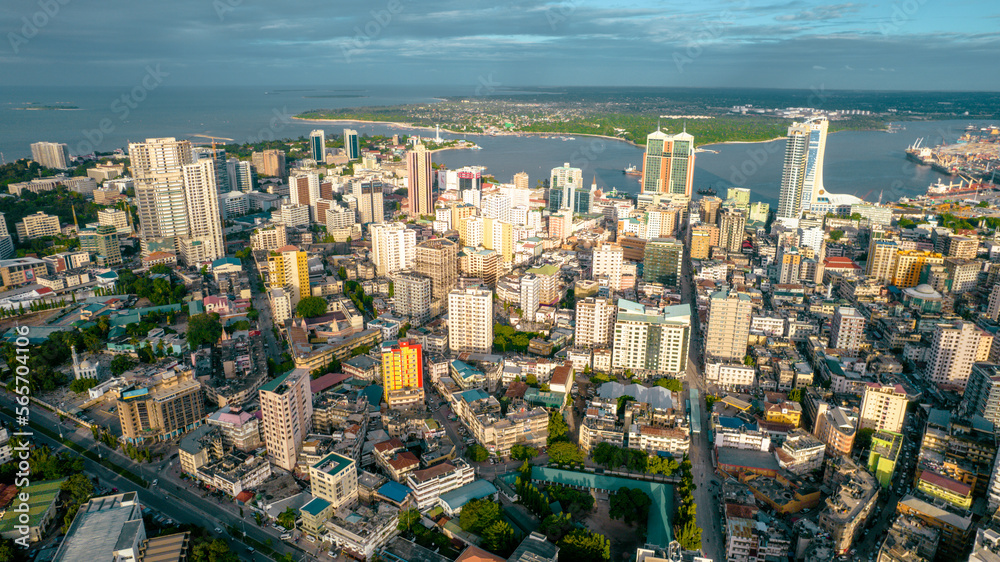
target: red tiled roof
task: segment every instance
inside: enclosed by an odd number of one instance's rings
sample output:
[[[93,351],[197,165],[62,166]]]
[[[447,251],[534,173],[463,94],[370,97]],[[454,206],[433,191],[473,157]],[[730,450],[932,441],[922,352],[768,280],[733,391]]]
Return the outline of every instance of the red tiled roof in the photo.
[[[411,466],[419,464],[419,460],[416,455],[408,451],[400,453],[393,458],[386,461],[394,469],[399,470],[407,468]]]
[[[391,439],[376,444],[374,448],[380,452],[395,450],[403,447],[403,443],[397,438],[391,438]]]
[[[276,251],[280,253],[296,251],[298,251],[298,250],[297,246],[291,245],[287,245],[283,247],[282,247],[277,250]]]
[[[352,377],[350,375],[339,373],[328,373],[310,382],[311,392],[314,394],[321,392],[342,382]]]
[[[454,562],[505,562],[505,559],[482,549],[473,545],[471,545],[466,548]]]
[[[920,479],[933,485],[963,496],[969,496],[971,490],[971,486],[944,476],[926,470],[921,472]]]

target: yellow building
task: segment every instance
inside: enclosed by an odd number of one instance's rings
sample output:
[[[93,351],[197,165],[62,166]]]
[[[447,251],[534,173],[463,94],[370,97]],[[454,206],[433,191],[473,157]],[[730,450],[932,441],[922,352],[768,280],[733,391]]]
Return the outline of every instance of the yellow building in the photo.
[[[799,427],[802,412],[801,405],[796,402],[788,401],[778,404],[768,404],[765,413],[765,421],[790,425],[794,427]]]
[[[513,260],[513,232],[511,223],[489,218],[484,218],[484,236],[483,244],[487,249],[496,250],[504,263],[511,263]]]
[[[895,267],[892,279],[892,284],[899,288],[913,287],[919,284],[920,275],[921,271],[925,265],[943,264],[943,254],[925,251],[903,250],[897,251]]]
[[[390,408],[395,407],[407,406],[423,401],[423,380],[422,347],[416,340],[410,339],[395,341],[390,341],[382,343],[382,377],[385,399]]]
[[[300,299],[310,295],[309,282],[308,254],[292,245],[288,245],[270,253],[268,258],[269,272],[269,289],[282,288],[291,295],[291,304],[294,309]]]
[[[920,475],[917,485],[917,489],[931,496],[942,500],[962,509],[969,510],[972,504],[972,486],[932,472],[923,470]]]

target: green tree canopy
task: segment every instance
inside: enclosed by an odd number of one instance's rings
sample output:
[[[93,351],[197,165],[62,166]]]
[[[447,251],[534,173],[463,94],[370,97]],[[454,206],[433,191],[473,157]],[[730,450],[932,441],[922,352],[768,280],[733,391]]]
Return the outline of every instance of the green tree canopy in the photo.
[[[673,392],[681,392],[683,388],[681,381],[677,379],[671,378],[659,378],[655,383],[655,385],[662,387]]]
[[[482,530],[481,535],[483,548],[505,558],[511,555],[518,546],[518,538],[512,527],[506,522],[502,520],[497,520]]]
[[[487,498],[483,498],[470,501],[462,507],[459,519],[459,525],[465,530],[477,534],[481,534],[484,529],[501,519],[500,505]]]
[[[489,457],[489,453],[487,449],[478,443],[474,443],[468,448],[466,454],[474,462],[485,462]]]
[[[309,296],[301,299],[296,306],[296,312],[299,317],[307,318],[311,318],[323,315],[327,312],[327,302],[325,298]]]
[[[278,515],[277,521],[279,525],[287,529],[291,529],[295,528],[297,517],[297,512],[290,507],[289,507]]]
[[[203,313],[189,317],[187,337],[190,348],[195,349],[202,345],[213,345],[218,341],[222,334],[222,326],[219,314],[215,313]]]
[[[609,516],[615,519],[620,519],[629,525],[637,523],[644,524],[647,520],[650,507],[652,502],[648,495],[642,489],[622,487],[615,493],[609,497]]]
[[[568,427],[561,412],[555,411],[550,413],[548,427],[548,436],[547,441],[550,445],[560,441],[564,441],[568,439]]]
[[[560,548],[560,558],[566,560],[574,562],[607,562],[610,558],[610,541],[600,533],[582,529],[574,529],[565,535],[557,544]]]
[[[584,456],[577,445],[564,441],[551,444],[548,450],[549,458],[554,462],[561,464],[583,463]]]

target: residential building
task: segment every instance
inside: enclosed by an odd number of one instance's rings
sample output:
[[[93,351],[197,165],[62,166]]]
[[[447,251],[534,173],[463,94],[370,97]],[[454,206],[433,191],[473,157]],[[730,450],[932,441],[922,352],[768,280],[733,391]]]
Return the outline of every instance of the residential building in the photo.
[[[187,235],[180,239],[179,256],[185,264],[191,265],[214,261],[226,255],[222,232],[218,194],[215,177],[214,163],[210,160],[201,160],[196,163],[181,166],[186,200]]]
[[[850,351],[856,351],[861,348],[866,339],[864,334],[866,318],[854,308],[841,306],[834,313],[831,326],[830,347]]]
[[[706,357],[713,360],[742,362],[746,354],[753,306],[749,295],[729,289],[724,289],[711,294],[707,328],[704,336]]]
[[[868,465],[868,471],[872,473],[884,489],[890,488],[896,465],[900,457],[903,440],[902,434],[890,431],[877,430],[872,434]]]
[[[825,118],[817,118],[801,123],[795,122],[789,127],[781,182],[777,215],[779,219],[799,219],[803,211],[810,211],[815,204],[815,199],[824,192],[823,185],[823,163],[828,122]]]
[[[454,288],[458,274],[458,245],[450,239],[436,238],[416,244],[414,269],[418,272],[432,279],[431,296],[433,300],[446,299],[449,292]]]
[[[312,395],[310,385],[310,374],[308,370],[300,368],[288,372],[264,384],[259,390],[259,394],[262,416],[264,441],[269,455],[274,464],[288,471],[293,470],[298,460],[298,451],[304,438],[311,431],[312,415]]]
[[[69,169],[71,166],[71,158],[69,154],[67,144],[63,143],[43,142],[31,143],[32,160],[44,167],[58,169]]]
[[[313,498],[300,509],[302,531],[313,536],[320,536],[326,532],[325,524],[339,509],[358,503],[358,473],[355,461],[337,453],[331,453],[309,467],[310,489]]]
[[[381,180],[369,178],[351,180],[352,195],[356,199],[358,219],[362,224],[385,223],[385,214],[383,194],[383,186]]]
[[[413,268],[416,255],[416,231],[408,228],[402,223],[392,223],[390,224],[373,224],[370,228],[372,243],[372,259],[375,263],[376,271],[379,276],[388,276],[403,270]]]
[[[618,303],[617,317],[614,325],[612,367],[615,372],[630,371],[639,377],[650,376],[678,375],[686,371],[690,341],[691,311],[689,304],[667,306],[663,310],[649,309],[638,303],[622,299]]]
[[[819,470],[823,464],[825,449],[825,444],[803,429],[795,429],[789,432],[780,448],[775,448],[775,456],[780,467],[798,475],[804,475]]]
[[[661,283],[668,287],[679,288],[682,265],[684,257],[684,248],[681,242],[673,238],[653,238],[647,242],[643,264],[643,280]]]
[[[412,338],[403,340],[383,342],[381,347],[382,367],[382,382],[384,390],[384,398],[390,408],[403,408],[423,404],[424,395],[423,356],[421,344]]]
[[[973,367],[965,389],[961,409],[968,414],[981,416],[996,426],[1000,427],[1000,366],[990,363],[975,363]]]
[[[410,318],[413,325],[421,325],[427,322],[431,316],[432,287],[433,281],[431,277],[412,271],[407,270],[401,272],[394,277],[393,288],[393,306],[396,313]]]
[[[942,254],[928,251],[908,250],[900,250],[896,253],[894,269],[892,277],[892,284],[899,288],[913,287],[919,284],[920,279],[920,275],[925,265],[943,264],[943,258]]]
[[[541,282],[539,277],[529,273],[520,278],[520,285],[519,306],[525,318],[532,322],[539,307],[539,298]]]
[[[318,173],[314,170],[293,171],[288,179],[289,191],[289,196],[291,204],[304,206],[309,209],[309,222],[319,222],[321,219],[315,211],[315,204],[320,198],[320,183]]]
[[[968,547],[975,529],[972,523],[972,513],[954,508],[943,502],[931,501],[912,495],[907,495],[897,503],[897,512],[903,516],[908,516],[918,521],[925,527],[937,530],[940,534],[940,540],[935,560],[963,560],[968,554]]]
[[[867,383],[865,387],[860,414],[859,429],[872,429],[877,431],[902,432],[907,408],[909,402],[904,388],[900,385],[883,385],[875,383]]]
[[[388,503],[380,503],[373,507],[358,506],[350,510],[340,510],[325,523],[326,535],[324,539],[330,541],[334,548],[356,560],[374,560],[377,551],[385,546],[387,542],[398,534],[399,509]],[[405,491],[404,487],[399,491]]]
[[[880,239],[873,236],[869,245],[867,268],[866,275],[873,278],[879,282],[887,284],[891,282],[895,270],[896,256],[899,250],[897,242],[893,240],[884,239]]]
[[[964,321],[957,321],[953,324],[938,324],[933,334],[925,376],[930,382],[939,386],[948,386],[964,389],[978,351],[981,337],[980,331],[972,322]]]
[[[576,313],[574,331],[574,345],[590,347],[610,345],[613,340],[616,312],[616,308],[612,299],[599,297],[589,297],[576,301]]]
[[[273,226],[257,229],[253,231],[250,238],[252,250],[277,250],[288,245],[286,227],[282,224],[278,224]]]
[[[130,168],[135,181],[135,196],[138,208],[143,255],[157,251],[180,252],[180,239],[189,235],[183,166],[195,163],[190,141],[178,141],[171,137],[161,138],[151,138],[141,143],[130,143],[129,148]]]
[[[449,292],[448,305],[449,349],[453,352],[461,352],[465,351],[481,353],[491,352],[493,341],[493,293],[488,289],[481,287],[470,287],[465,289],[456,289]]]
[[[659,129],[647,135],[646,150],[644,154],[641,186],[641,193],[657,193],[691,199],[693,176],[695,166],[694,137],[684,131],[671,136]]]
[[[202,423],[205,416],[204,399],[199,381],[195,379],[193,370],[178,367],[172,370],[163,371],[144,381],[131,385],[120,392],[116,404],[117,411],[122,430],[122,438],[131,443],[141,443],[147,439],[158,440],[167,440],[178,436]]]
[[[826,455],[830,457],[835,456],[850,455],[853,448],[853,444],[856,434],[856,419],[844,408],[840,406],[831,406],[821,402],[818,408],[813,434],[826,445]]]
[[[579,168],[571,167],[569,163],[565,163],[562,167],[557,167],[552,169],[550,175],[549,198],[549,209],[555,211],[562,209],[575,210],[574,199],[578,189],[583,188],[583,183],[582,170]]]
[[[473,437],[490,452],[501,457],[509,457],[512,446],[518,444],[537,447],[545,444],[548,434],[548,412],[543,408],[513,407],[509,408],[506,415],[502,415],[499,400],[480,389],[471,389],[457,394],[454,406],[455,412],[469,429]]]
[[[111,267],[123,264],[117,228],[111,225],[99,225],[96,230],[84,229],[79,232],[80,248],[89,254],[94,254],[94,259],[99,267]]]
[[[38,211],[35,213],[24,217],[20,222],[16,223],[16,231],[20,242],[22,242],[47,236],[53,236],[61,234],[59,219],[57,216],[47,214],[43,211]]]
[[[281,289],[288,295],[290,306],[294,309],[302,298],[310,296],[309,279],[308,254],[294,246],[290,245],[272,251],[268,257],[268,281],[270,289]]]
[[[746,217],[744,213],[737,209],[726,209],[721,212],[719,216],[719,246],[731,252],[740,252],[742,249],[742,244],[746,238],[745,230],[746,222]]]
[[[434,215],[434,205],[431,157],[431,152],[427,151],[423,144],[417,143],[414,148],[406,153],[406,159],[408,184],[409,216],[416,217],[427,215]]]
[[[818,523],[820,528],[830,534],[835,552],[840,556],[850,551],[858,534],[866,527],[867,521],[876,506],[879,486],[875,478],[864,469],[855,464],[847,455],[828,459],[824,479],[833,494],[826,498],[824,508],[820,513]]]
[[[286,156],[284,151],[277,149],[267,149],[261,152],[253,152],[251,158],[251,162],[261,175],[271,177],[276,177],[283,178],[286,174]]]
[[[471,483],[475,478],[475,470],[462,459],[456,459],[411,472],[406,478],[406,486],[412,490],[412,495],[416,508],[422,511],[430,508],[437,504],[441,495]]]

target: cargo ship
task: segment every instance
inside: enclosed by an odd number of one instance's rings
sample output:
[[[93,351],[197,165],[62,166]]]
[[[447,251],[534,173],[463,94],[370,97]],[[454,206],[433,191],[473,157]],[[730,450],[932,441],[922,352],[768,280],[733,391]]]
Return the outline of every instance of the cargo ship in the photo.
[[[642,174],[641,170],[637,169],[636,165],[630,165],[623,169],[623,173],[626,175],[637,176],[641,176]]]
[[[707,196],[715,196],[717,192],[711,187],[707,187],[709,188],[705,188],[697,190],[696,193],[700,195]]]
[[[961,178],[957,183],[953,181],[946,184],[942,183],[940,179],[935,183],[929,186],[925,195],[928,199],[941,199],[979,195],[985,192],[989,192],[995,189],[995,184],[986,182],[974,182],[966,178]]]

